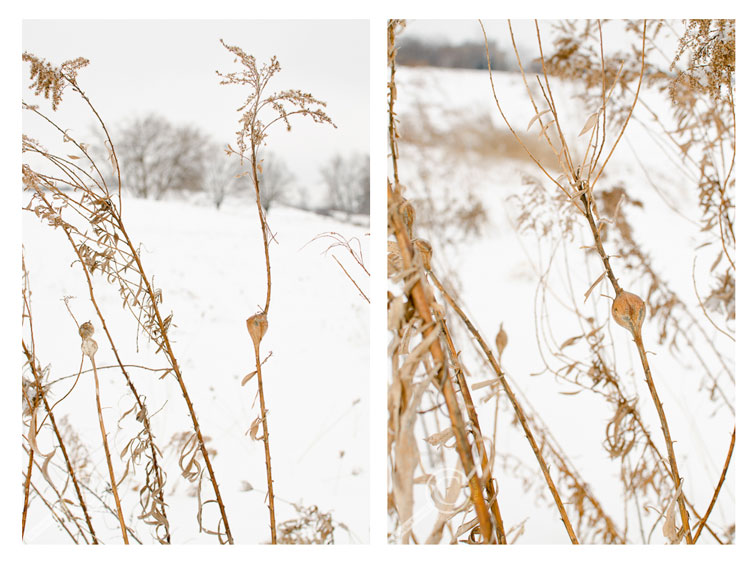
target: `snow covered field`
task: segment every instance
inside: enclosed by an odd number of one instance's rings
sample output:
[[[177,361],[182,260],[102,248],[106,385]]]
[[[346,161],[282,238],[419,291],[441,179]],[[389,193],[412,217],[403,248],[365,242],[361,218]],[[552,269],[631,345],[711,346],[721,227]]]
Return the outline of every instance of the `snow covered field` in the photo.
[[[657,445],[664,451],[664,441],[632,338],[609,319],[611,289],[603,282],[586,301],[585,294],[602,271],[597,259],[580,248],[593,243],[590,230],[579,214],[569,236],[561,235],[560,224],[567,217],[553,197],[553,186],[530,161],[519,158],[514,141],[487,147],[474,132],[507,130],[495,105],[486,71],[399,67],[395,76],[398,89],[397,111],[401,124],[399,171],[406,197],[416,206],[416,235],[430,240],[433,248],[433,270],[456,288],[459,301],[488,343],[493,343],[501,323],[510,338],[501,363],[526,408],[536,412],[610,516],[633,543],[665,543],[660,523],[649,537],[659,512],[652,504],[638,523],[632,497],[625,509],[619,461],[611,458],[602,446],[615,410],[597,394],[564,381],[544,368],[564,366],[549,350],[586,331],[571,309],[574,304],[599,324],[608,323],[606,354],[614,364],[628,397],[638,397],[638,406]],[[729,363],[727,372],[715,360],[711,366],[733,406],[734,344],[711,327],[701,311],[693,287],[692,268],[695,255],[697,289],[705,296],[709,282],[707,272],[716,253],[696,249],[711,238],[701,230],[697,192],[674,159],[668,156],[647,112],[640,106],[597,188],[603,190],[622,185],[629,197],[642,203],[626,207],[634,238],[649,255],[659,274],[684,303]],[[706,373],[694,355],[686,350],[675,351],[657,342],[657,324],[648,314],[644,329],[644,340],[671,429],[686,494],[701,513],[706,509],[721,472],[734,426],[733,413],[700,384]],[[502,402],[497,432],[495,469],[505,529],[522,530],[517,544],[568,543],[568,538],[530,449],[508,406]],[[512,126],[524,134],[534,114],[519,74],[494,73],[499,101]],[[552,86],[563,129],[569,140],[576,139],[592,110],[574,98],[575,86],[553,80]],[[479,233],[461,231],[433,219],[449,215],[469,202],[480,202],[487,218]],[[715,531],[726,531],[734,522],[734,463],[711,519]],[[470,386],[495,377],[468,337],[459,340]],[[435,519],[434,505],[425,485],[415,485],[416,537],[424,541]],[[612,264],[623,288],[645,297],[649,284],[614,257]],[[484,436],[493,436],[494,401],[483,403],[488,387],[473,392]],[[550,235],[542,238],[538,232],[521,233],[516,226],[522,200],[538,226],[550,225]],[[669,107],[664,95],[646,89],[642,99],[663,118],[669,120]],[[445,428],[416,425],[421,459],[435,459],[436,449],[419,438]],[[524,175],[541,180],[543,197],[532,203]],[[587,347],[579,340],[564,349],[569,358],[585,360]],[[459,319],[452,320],[453,334],[467,334]],[[717,312],[711,314],[721,326],[727,321]],[[605,243],[611,255],[623,250]],[[697,344],[702,354],[712,356],[705,345]],[[583,149],[574,146],[573,155],[580,159]],[[659,499],[659,511],[669,499]],[[415,477],[432,469],[418,469]],[[704,534],[700,541],[715,542]]]
[[[341,247],[325,255],[331,239],[313,240],[320,233],[337,232],[348,239],[357,237],[367,260],[369,236],[364,228],[290,208],[275,207],[267,217],[277,242],[270,245],[273,285],[268,329],[260,353],[273,352],[263,368],[278,524],[298,516],[292,504],[315,506],[349,529],[335,528],[335,543],[369,542],[369,306],[332,258],[334,253],[367,294],[370,281]],[[203,431],[214,454],[214,467],[236,543],[269,542],[263,441],[253,441],[247,432],[258,411],[256,378],[241,387],[244,376],[255,369],[253,347],[244,323],[265,301],[265,267],[255,204],[234,200],[219,210],[178,201],[153,201],[125,198],[123,216],[132,238],[141,243],[144,266],[164,295],[162,311],[175,313],[170,335]],[[81,360],[80,337],[62,299],[67,296],[79,323],[92,320],[99,342],[98,367],[115,363],[88,297],[85,280],[63,233],[48,227],[30,213],[23,212],[23,244],[30,281],[36,351],[42,366],[50,365],[49,382],[78,372]],[[216,543],[215,537],[198,533],[196,488],[181,477],[178,462],[180,443],[172,437],[193,428],[174,378],[158,379],[158,373],[134,368],[129,372],[153,416],[151,424],[167,475],[166,499],[173,543]],[[73,392],[55,410],[58,420],[67,418],[91,457],[85,471],[95,492],[112,506],[97,419],[91,373],[85,371]],[[96,295],[127,363],[163,369],[163,358],[142,334],[136,343],[136,322],[123,308],[117,289],[96,276]],[[99,369],[105,420],[118,477],[125,467],[117,455],[132,436],[131,425],[118,430],[117,417],[131,407],[133,400],[116,369]],[[33,494],[24,538],[27,543],[67,543],[71,539],[52,521],[47,508]],[[141,466],[119,488],[127,522],[144,543],[152,543],[148,527],[136,519]],[[92,494],[86,494],[95,527],[105,543],[121,543],[118,521]],[[67,392],[75,378],[67,378],[51,387],[50,400],[57,400]],[[219,516],[214,504],[203,509],[207,527],[213,527]],[[51,451],[54,436],[45,430],[39,437],[40,450]],[[36,470],[33,479],[41,491],[51,494]],[[202,500],[213,498],[209,481],[203,482]],[[63,482],[64,473],[53,465],[51,472]]]

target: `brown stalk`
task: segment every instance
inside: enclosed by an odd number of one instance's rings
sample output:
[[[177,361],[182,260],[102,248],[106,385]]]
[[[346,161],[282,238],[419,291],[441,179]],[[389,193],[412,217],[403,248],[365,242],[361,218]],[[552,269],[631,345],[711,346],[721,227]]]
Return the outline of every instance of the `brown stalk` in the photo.
[[[530,428],[523,409],[509,385],[492,352],[480,334],[457,303],[445,289],[432,271],[429,272],[431,278],[446,300],[453,309],[457,313],[482,349],[490,364],[498,377],[520,423],[527,439],[539,464],[548,487],[552,495],[572,544],[579,544],[578,540],[556,487],[550,475],[548,465],[541,452]]]
[[[84,500],[75,471],[68,455],[65,445],[43,388],[42,377],[38,370],[35,348],[33,322],[28,285],[28,275],[25,264],[25,259],[22,255],[22,267],[24,274],[24,284],[22,290],[24,312],[29,324],[31,343],[31,352],[22,339],[22,348],[34,378],[37,394],[44,405],[49,417],[55,435],[66,463],[67,470],[75,489],[89,531],[91,535],[93,544],[99,544],[89,516],[87,506]],[[31,471],[29,467],[28,478],[30,484]],[[30,465],[33,450],[30,452]]]
[[[472,426],[472,432],[481,457],[482,476],[486,489],[495,526],[495,530],[499,544],[508,544],[498,502],[498,493],[495,486],[478,418],[469,388],[466,382],[453,341],[444,318],[441,316],[439,320],[449,349],[452,361],[455,366],[455,372],[460,391]]]
[[[717,500],[725,479],[733,453],[735,442],[736,427],[733,432],[724,466],[717,485],[715,489],[711,500],[704,516],[700,520],[698,527],[695,532],[694,541],[696,543],[712,511]]]
[[[78,247],[69,232],[68,228],[64,227],[63,230],[73,250],[77,257],[88,286],[89,298],[99,319],[110,346],[114,354],[117,365],[112,367],[119,367],[140,411],[146,412],[145,405],[128,374],[125,366],[122,361],[104,316],[100,309],[94,293],[93,281]],[[158,481],[158,489],[157,498],[162,508],[166,507],[163,492],[162,472],[158,462],[157,451],[151,429],[149,416],[144,416],[142,422],[147,433],[152,462],[154,467],[155,476]],[[43,194],[39,194],[41,198],[51,210],[52,205]],[[166,529],[166,542],[171,543],[171,538],[167,522]],[[166,510],[163,510],[163,515],[166,521]]]
[[[219,507],[229,543],[234,543],[229,527],[224,505],[220,495],[218,484],[209,457],[195,412],[183,380],[182,374],[175,357],[166,331],[166,327],[157,304],[157,299],[154,291],[145,273],[139,254],[136,250],[125,229],[118,209],[112,206],[111,213],[113,220],[107,218],[122,234],[121,240],[125,241],[137,267],[138,273],[154,308],[154,314],[164,345],[159,347],[165,351],[186,402],[196,433],[200,448],[206,464]],[[59,75],[63,77],[85,101],[96,117],[108,140],[115,166],[115,170],[118,181],[118,201],[121,207],[121,181],[119,165],[109,133],[103,121],[75,79],[75,72],[70,76],[59,70]],[[101,178],[102,185],[94,180],[94,184],[100,187],[108,199],[109,194],[105,180],[95,162],[84,148],[74,140],[70,139],[75,145],[88,159]],[[42,115],[54,128],[63,134],[65,138],[69,138],[66,132],[61,129],[58,125]],[[83,191],[90,191],[85,183],[80,183]],[[52,155],[47,155],[53,161]]]
[[[22,349],[27,359],[35,381],[37,392],[41,398],[49,417],[54,432],[66,463],[66,467],[70,476],[86,521],[89,531],[92,537],[92,544],[98,544],[97,536],[94,530],[88,513],[87,506],[84,500],[75,471],[69,457],[62,438],[42,386],[41,376],[38,371],[34,354],[28,348],[25,342],[22,340]]]
[[[96,393],[96,403],[99,423],[105,455],[109,472],[112,490],[124,543],[129,544],[127,533],[127,527],[125,524],[118,492],[116,480],[110,454],[105,426],[103,420],[100,393],[99,381],[93,354],[89,356],[93,369]]]
[[[29,499],[31,476],[33,466],[34,450],[29,447],[29,458],[25,481],[24,484],[24,498],[22,514],[22,541],[24,536],[29,503]]]
[[[446,402],[449,411],[453,432],[456,438],[456,447],[469,483],[471,497],[479,522],[481,534],[487,544],[492,542],[492,526],[489,513],[476,472],[469,442],[465,432],[465,424],[451,380],[446,371],[445,364],[446,360],[439,342],[435,339],[429,348],[435,365],[439,366],[436,378]],[[434,298],[423,289],[422,279],[417,279],[410,292],[414,306],[427,327],[422,338],[427,339],[437,329],[433,324],[432,312]],[[404,262],[404,270],[412,268],[411,244],[402,220],[398,213],[391,213],[390,221],[395,233]],[[396,197],[389,183],[388,196],[390,201],[394,201]]]
[[[430,346],[430,353],[438,370],[436,378],[446,402],[456,443],[456,448],[469,483],[470,495],[479,523],[480,532],[485,543],[492,543],[492,526],[490,516],[475,469],[470,447],[465,431],[465,425],[451,380],[446,371],[446,361],[439,340],[435,339]],[[395,32],[396,20],[388,20],[388,40],[390,75],[388,101],[389,133],[394,179],[398,185],[398,161],[396,125],[394,106],[396,95],[395,70]],[[411,270],[413,257],[412,245],[402,218],[397,211],[396,196],[390,182],[388,182],[389,223],[393,227],[403,261],[405,271]],[[416,309],[426,326],[422,339],[428,339],[436,329],[433,323],[434,296],[423,287],[421,275],[416,280],[409,293]]]
[[[674,452],[673,445],[666,417],[653,380],[648,362],[644,345],[642,339],[640,326],[631,325],[630,329],[639,354],[649,390],[659,417],[666,444],[672,479],[676,490],[680,487],[681,480]],[[581,198],[585,207],[585,214],[593,235],[596,247],[608,277],[617,296],[623,292],[612,270],[608,256],[604,250],[600,235],[600,230],[596,223],[592,210],[591,187],[586,184]],[[688,544],[693,543],[689,525],[689,516],[685,506],[684,495],[681,491],[678,501],[682,523]]]

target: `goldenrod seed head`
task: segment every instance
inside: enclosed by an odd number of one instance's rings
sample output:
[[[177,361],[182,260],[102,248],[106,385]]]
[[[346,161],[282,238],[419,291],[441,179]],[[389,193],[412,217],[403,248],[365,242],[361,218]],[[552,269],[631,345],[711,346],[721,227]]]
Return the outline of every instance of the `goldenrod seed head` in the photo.
[[[612,316],[617,323],[627,329],[633,334],[640,333],[641,328],[645,318],[646,307],[644,301],[638,296],[632,293],[623,291],[614,299],[612,307]]]

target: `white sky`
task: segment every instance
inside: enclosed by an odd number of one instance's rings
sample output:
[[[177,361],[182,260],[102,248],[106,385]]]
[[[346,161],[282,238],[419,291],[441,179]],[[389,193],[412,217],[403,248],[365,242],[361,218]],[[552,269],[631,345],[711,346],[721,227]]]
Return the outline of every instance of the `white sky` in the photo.
[[[311,93],[328,104],[326,111],[336,124],[337,129],[302,118],[292,122],[292,131],[288,134],[283,124],[270,131],[268,149],[283,157],[295,174],[300,185],[309,186],[319,183],[319,167],[336,153],[369,152],[369,22],[365,20],[311,21],[204,21],[189,20],[23,21],[22,48],[57,64],[82,55],[92,61],[79,75],[79,81],[110,129],[126,119],[155,112],[178,124],[194,124],[221,143],[234,143],[238,116],[236,111],[248,93],[236,86],[220,86],[216,71],[240,70],[240,66],[219,42],[220,38],[245,50],[261,63],[276,55],[282,68],[269,85],[271,91],[294,88]],[[65,115],[65,126],[84,133],[93,121],[82,109]],[[24,84],[28,84],[28,65],[24,65]],[[28,102],[34,97],[28,89],[23,96]],[[37,101],[43,109],[50,107],[47,103]]]

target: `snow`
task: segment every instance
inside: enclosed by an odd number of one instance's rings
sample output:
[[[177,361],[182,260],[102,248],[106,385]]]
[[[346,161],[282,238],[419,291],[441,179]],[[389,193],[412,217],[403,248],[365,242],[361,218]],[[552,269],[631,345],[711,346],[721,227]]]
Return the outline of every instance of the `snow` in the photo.
[[[312,240],[321,233],[334,232],[359,240],[367,259],[369,236],[365,228],[289,208],[272,206],[268,220],[276,239],[270,248],[273,280],[268,331],[261,345],[262,358],[272,352],[263,369],[278,523],[297,517],[291,503],[315,505],[349,528],[335,530],[336,543],[369,542],[369,424],[369,306],[332,258],[333,252],[367,294],[368,279],[341,247],[325,254],[331,240]],[[179,201],[151,201],[125,198],[123,203],[125,223],[133,240],[141,242],[144,266],[164,295],[163,314],[175,313],[170,337],[209,448],[214,449],[213,463],[236,543],[258,543],[270,541],[266,504],[266,474],[262,441],[254,441],[245,433],[259,413],[255,378],[241,387],[242,378],[255,369],[253,347],[244,323],[265,301],[265,271],[262,243],[254,204],[234,201],[218,210]],[[41,365],[51,364],[50,380],[78,372],[81,359],[79,334],[61,299],[67,295],[79,323],[91,319],[96,329],[98,367],[115,363],[91,304],[84,281],[65,237],[24,212],[23,240],[31,287],[36,349]],[[216,538],[198,532],[194,487],[181,477],[177,462],[181,444],[170,443],[173,435],[193,429],[177,383],[170,377],[160,380],[155,372],[133,369],[129,372],[140,394],[146,395],[153,429],[167,475],[167,503],[173,543],[216,543]],[[106,469],[102,455],[91,373],[84,373],[74,391],[55,409],[58,419],[67,417],[92,455],[95,489],[105,497]],[[164,368],[164,361],[142,334],[136,343],[136,321],[124,311],[115,287],[96,277],[96,296],[126,362]],[[111,450],[119,453],[133,434],[130,424],[118,430],[117,418],[134,403],[117,370],[101,369],[102,401]],[[29,543],[67,543],[71,539],[53,523],[41,501],[32,499],[25,539]],[[143,477],[142,466],[119,487],[127,521],[146,544],[151,541],[149,528],[137,519],[137,487]],[[95,527],[106,543],[120,543],[117,520],[90,497]],[[53,386],[52,400],[57,400],[71,387],[72,377]],[[213,526],[219,518],[215,503],[205,507],[206,526]],[[41,451],[51,450],[51,435],[40,435]],[[200,494],[204,500],[214,497],[207,479]],[[115,459],[115,474],[121,475],[125,463]]]

